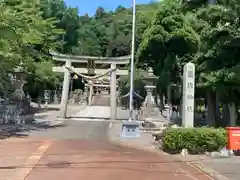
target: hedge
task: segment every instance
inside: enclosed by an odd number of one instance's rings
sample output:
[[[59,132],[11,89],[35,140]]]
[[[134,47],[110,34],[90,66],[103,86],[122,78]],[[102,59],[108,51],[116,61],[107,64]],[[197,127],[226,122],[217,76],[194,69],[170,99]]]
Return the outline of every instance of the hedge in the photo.
[[[194,154],[198,154],[206,152],[210,152],[217,151],[222,148],[226,146],[227,140],[227,135],[225,130],[223,129],[217,129],[206,127],[203,127],[199,128],[169,128],[164,131],[162,135],[162,149],[167,152],[172,153],[180,153],[182,149],[187,149],[189,153]]]

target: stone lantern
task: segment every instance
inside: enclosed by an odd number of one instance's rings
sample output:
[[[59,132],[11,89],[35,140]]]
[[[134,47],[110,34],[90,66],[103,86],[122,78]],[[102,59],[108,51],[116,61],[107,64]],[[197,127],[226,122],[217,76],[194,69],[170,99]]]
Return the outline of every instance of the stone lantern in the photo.
[[[148,74],[144,76],[143,77],[144,82],[147,84],[145,87],[147,94],[147,95],[144,102],[144,106],[147,106],[156,107],[156,105],[155,100],[153,96],[153,92],[156,88],[156,85],[155,87],[157,77],[153,74],[153,72],[152,68],[149,68],[148,70]]]
[[[148,85],[150,85],[154,86],[157,78],[153,73],[153,69],[151,68],[149,68],[147,72],[149,72],[146,74],[148,75],[144,77],[144,80],[146,80]]]
[[[144,101],[141,110],[142,108],[142,113],[144,120],[143,126],[146,127],[156,127],[156,123],[155,122],[161,121],[161,115],[159,110],[157,107],[155,100],[153,96],[153,91],[156,90],[156,81],[157,77],[153,74],[153,70],[150,68],[149,67],[148,73],[142,76],[143,81],[147,84],[145,87],[147,94]]]
[[[12,95],[11,100],[12,101],[21,101],[25,98],[25,94],[23,90],[23,87],[26,82],[25,80],[26,76],[26,72],[25,74],[23,67],[19,66],[20,67],[15,68],[13,73],[12,74],[12,82],[15,89],[15,90]]]
[[[11,79],[13,86],[15,89],[11,97],[10,98],[10,103],[7,108],[9,113],[10,113],[11,118],[11,122],[16,123],[25,123],[31,121],[31,123],[34,119],[34,113],[32,108],[28,99],[25,95],[23,88],[24,84],[26,83],[25,79],[27,74],[25,73],[23,67],[21,65],[14,69],[14,70],[11,74]]]

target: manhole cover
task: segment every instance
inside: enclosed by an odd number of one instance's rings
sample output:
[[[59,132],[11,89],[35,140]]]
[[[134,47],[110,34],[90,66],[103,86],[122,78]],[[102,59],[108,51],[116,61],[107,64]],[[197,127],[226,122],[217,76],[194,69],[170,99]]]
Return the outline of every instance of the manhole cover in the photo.
[[[49,162],[47,165],[48,167],[53,168],[65,168],[70,166],[72,164],[70,162],[66,161],[55,161],[53,162]]]

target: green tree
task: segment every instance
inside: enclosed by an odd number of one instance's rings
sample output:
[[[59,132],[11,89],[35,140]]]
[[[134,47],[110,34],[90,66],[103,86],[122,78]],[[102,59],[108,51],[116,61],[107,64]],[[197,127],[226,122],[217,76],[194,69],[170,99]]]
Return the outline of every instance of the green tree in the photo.
[[[43,12],[42,16],[44,19],[53,18],[58,21],[55,24],[58,29],[63,29],[64,33],[58,36],[58,43],[62,43],[58,46],[57,50],[62,53],[70,54],[74,54],[75,53],[74,49],[79,46],[78,45],[79,36],[78,38],[78,31],[80,27],[78,11],[78,9],[76,8],[67,7],[64,1],[62,0],[40,0],[41,4],[41,9]]]
[[[158,89],[160,94],[166,93],[167,89],[171,84],[175,84],[180,85],[182,82],[182,75],[183,65],[192,59],[192,58],[199,48],[199,40],[197,35],[192,27],[193,18],[190,18],[190,15],[185,15],[182,11],[182,7],[179,1],[164,1],[160,6],[154,19],[149,27],[145,31],[143,35],[143,39],[141,43],[137,53],[138,61],[139,66],[149,66],[153,68],[155,74],[159,77],[158,82]]]
[[[38,1],[22,0],[14,0],[12,1],[2,1],[0,5],[1,14],[0,17],[1,22],[0,27],[0,31],[1,35],[0,40],[0,54],[1,58],[0,67],[1,72],[2,72],[0,76],[1,80],[1,84],[3,84],[3,88],[10,85],[9,82],[9,78],[8,74],[14,71],[17,66],[22,65],[27,73],[33,73],[35,69],[34,63],[39,63],[49,57],[49,49],[53,49],[57,45],[56,38],[63,32],[56,28],[54,19],[44,19],[42,16],[41,6]]]

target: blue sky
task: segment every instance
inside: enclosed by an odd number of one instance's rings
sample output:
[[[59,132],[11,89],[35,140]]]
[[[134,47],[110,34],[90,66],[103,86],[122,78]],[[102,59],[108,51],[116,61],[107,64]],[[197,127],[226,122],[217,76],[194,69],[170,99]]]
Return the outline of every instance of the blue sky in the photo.
[[[95,12],[96,8],[100,6],[107,10],[114,10],[120,5],[124,6],[125,7],[131,7],[132,1],[133,0],[65,0],[68,6],[74,7],[78,7],[79,11],[79,14],[82,15],[86,13],[90,14],[88,15],[93,15]],[[139,4],[145,4],[150,2],[150,0],[136,0],[136,3]]]

